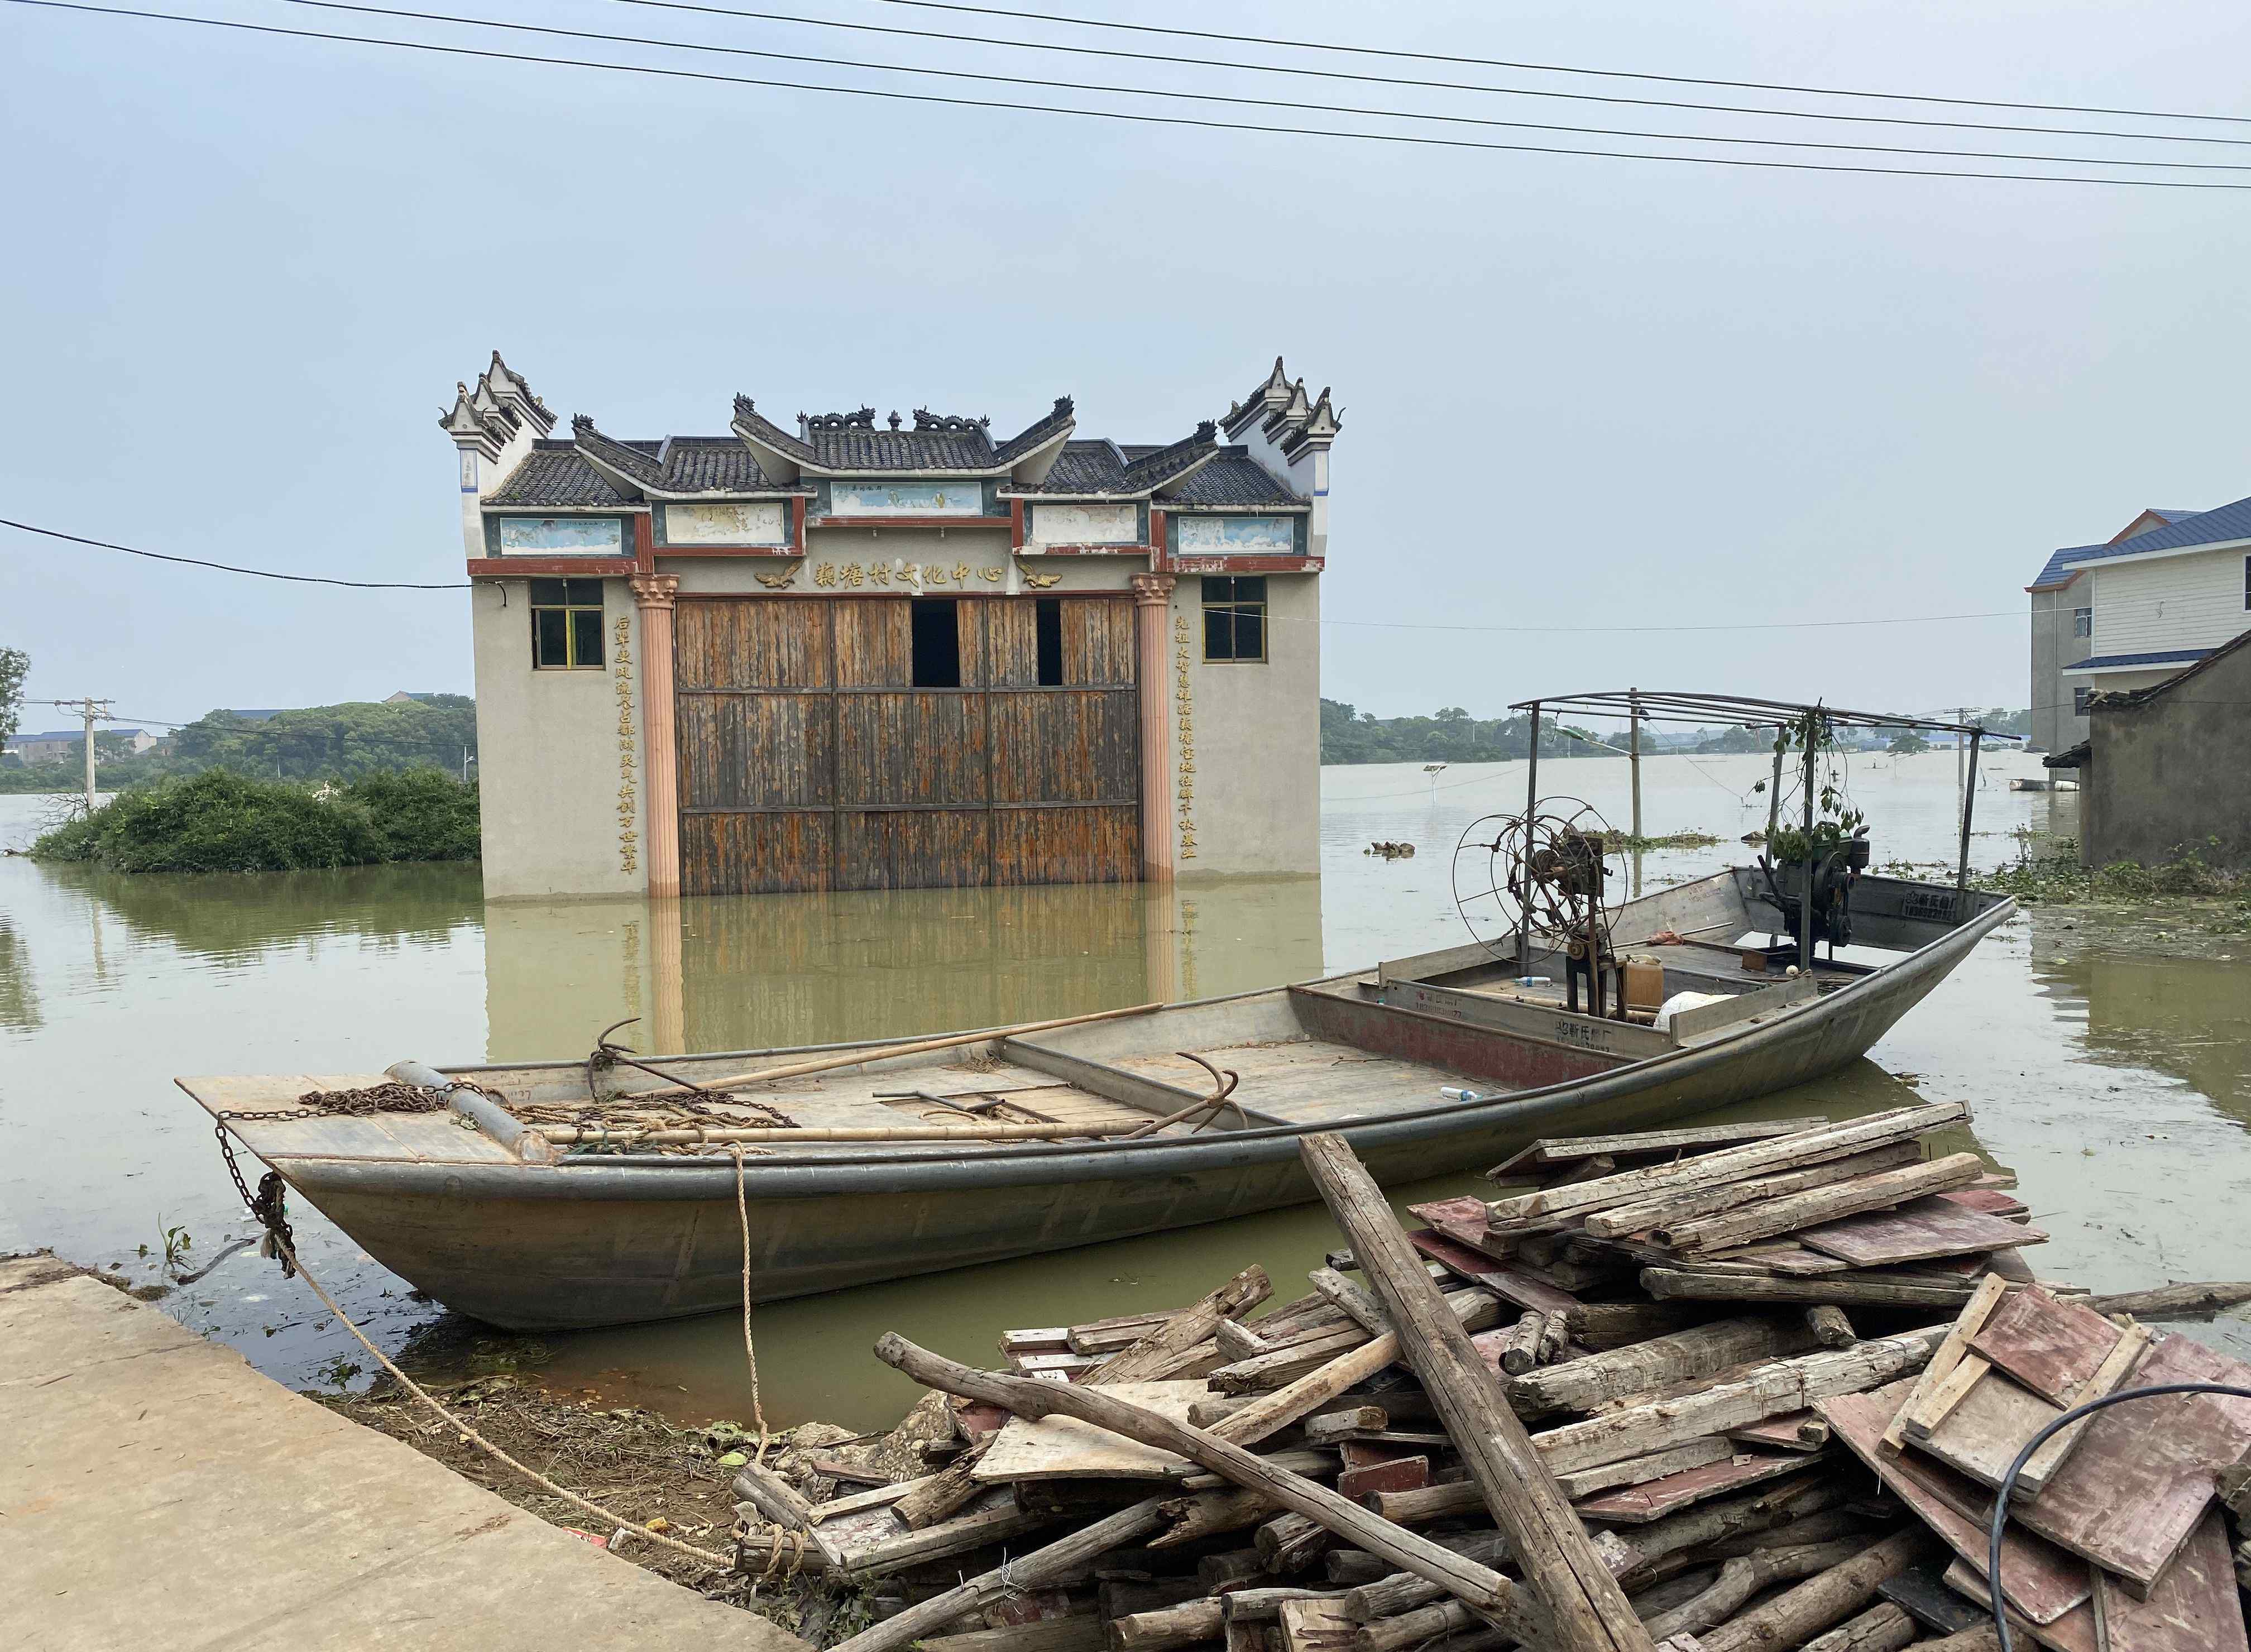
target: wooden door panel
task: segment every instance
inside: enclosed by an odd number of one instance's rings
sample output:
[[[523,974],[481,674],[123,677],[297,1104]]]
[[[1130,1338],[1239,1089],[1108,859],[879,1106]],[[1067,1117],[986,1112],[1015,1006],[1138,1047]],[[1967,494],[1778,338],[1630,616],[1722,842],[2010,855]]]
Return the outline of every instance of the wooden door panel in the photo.
[[[1062,663],[1065,685],[1131,685],[1137,681],[1137,656],[1133,604],[1112,600],[1064,600],[1061,611],[1063,636]]]
[[[995,802],[1131,802],[1138,799],[1139,726],[1136,696],[1119,691],[1050,691],[1035,694],[993,696],[994,795]]]
[[[768,688],[826,689],[830,679],[827,614],[820,603],[800,600],[747,601],[682,599],[675,608],[675,678],[678,690]]]
[[[982,805],[986,801],[987,771],[983,699],[979,694],[927,692],[842,695],[838,698],[837,797],[843,809],[886,804]]]
[[[838,816],[836,887],[845,889],[981,886],[989,881],[989,816],[982,810],[910,809],[892,811],[846,811]]]
[[[1119,807],[997,810],[993,816],[994,881],[1003,885],[1132,881],[1141,876],[1139,806]]]
[[[836,600],[821,604],[834,614],[836,684],[841,688],[908,687],[911,683],[911,644],[910,601],[892,599]]]
[[[782,813],[684,815],[680,823],[682,893],[689,895],[785,892],[819,890],[828,886],[833,816],[828,811]]]
[[[682,693],[679,696],[676,718],[681,806],[688,810],[824,807],[835,802],[830,697],[825,694]]]
[[[1031,600],[991,600],[982,604],[987,617],[987,644],[990,665],[988,682],[995,688],[1033,688],[1038,684],[1035,606]]]

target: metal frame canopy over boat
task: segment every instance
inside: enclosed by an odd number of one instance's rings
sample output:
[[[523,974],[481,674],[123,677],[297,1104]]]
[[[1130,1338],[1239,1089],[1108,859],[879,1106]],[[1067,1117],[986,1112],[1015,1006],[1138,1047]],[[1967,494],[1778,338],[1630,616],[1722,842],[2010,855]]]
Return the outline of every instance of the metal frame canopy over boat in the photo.
[[[1790,734],[1800,737],[1804,756],[1803,811],[1807,854],[1803,869],[1810,898],[1818,857],[1813,842],[1816,777],[1821,737],[1838,728],[1928,731],[1969,737],[1966,780],[1962,796],[1956,883],[1957,911],[1966,905],[1970,850],[1978,756],[1984,738],[2021,741],[2025,737],[1986,729],[1982,725],[1897,714],[1866,712],[1827,705],[1703,692],[1631,688],[1569,693],[1514,703],[1508,709],[1528,714],[1527,811],[1528,818],[1538,808],[1539,739],[1542,712],[1624,717],[1635,732],[1633,757],[1638,761],[1638,725],[1649,722],[1776,730],[1774,798],[1778,808],[1783,760]],[[1810,960],[1814,901],[1809,898],[1798,902],[1799,956]],[[1529,935],[1520,927],[1519,956],[1527,954]],[[1636,832],[1639,829],[1637,775]]]

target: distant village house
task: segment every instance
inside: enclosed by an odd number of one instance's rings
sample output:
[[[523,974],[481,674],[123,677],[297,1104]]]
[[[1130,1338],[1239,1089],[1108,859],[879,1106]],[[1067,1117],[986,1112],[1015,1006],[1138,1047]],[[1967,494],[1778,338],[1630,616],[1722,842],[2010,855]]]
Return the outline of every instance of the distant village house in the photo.
[[[618,440],[582,415],[554,439],[555,417],[499,355],[440,419],[459,452],[462,531],[472,593],[487,894],[722,893],[1170,878],[1183,874],[1309,872],[1318,857],[1319,579],[1326,554],[1329,452],[1340,424],[1329,396],[1274,368],[1227,416],[1159,445],[1081,437],[1070,397],[1004,437],[980,416],[860,408],[776,420],[738,395],[724,434]]]
[[[2251,626],[2251,498],[2206,511],[2146,509],[2109,542],[2055,550],[2028,589],[2031,604],[2031,746],[2057,753],[2088,738],[2089,702],[2100,692],[2129,692],[2156,685],[2183,667],[2199,662]]]

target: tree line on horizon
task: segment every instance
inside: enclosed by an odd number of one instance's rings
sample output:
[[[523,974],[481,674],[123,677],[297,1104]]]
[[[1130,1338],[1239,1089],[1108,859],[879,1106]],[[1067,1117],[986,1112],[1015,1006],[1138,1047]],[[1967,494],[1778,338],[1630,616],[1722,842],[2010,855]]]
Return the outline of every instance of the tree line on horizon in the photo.
[[[1319,702],[1321,762],[1326,766],[1414,761],[1465,763],[1522,760],[1529,754],[1528,717],[1520,714],[1480,720],[1459,706],[1441,709],[1432,714],[1381,718],[1348,703],[1323,698]],[[1676,725],[1644,725],[1645,753],[1710,754],[1765,753],[1772,750],[1772,735],[1748,728],[1680,730]],[[1607,728],[1584,730],[1603,744],[1591,744],[1566,732],[1552,718],[1543,718],[1540,748],[1542,758],[1610,755],[1605,746],[1624,746],[1624,731]],[[1992,732],[2022,734],[2029,732],[2030,711],[1992,707],[1979,714],[1983,726]],[[1871,731],[1867,745],[1906,753],[1929,748],[1929,740],[1907,729]]]
[[[174,732],[165,750],[133,754],[124,736],[96,731],[97,787],[103,792],[119,791],[172,776],[225,770],[265,780],[345,782],[377,774],[433,767],[460,779],[466,749],[473,760],[476,743],[475,701],[468,696],[438,694],[423,700],[343,703],[277,711],[263,718],[246,718],[232,711],[215,710]],[[0,767],[0,792],[70,792],[83,787],[83,758],[76,753],[62,760],[32,764],[12,759]]]

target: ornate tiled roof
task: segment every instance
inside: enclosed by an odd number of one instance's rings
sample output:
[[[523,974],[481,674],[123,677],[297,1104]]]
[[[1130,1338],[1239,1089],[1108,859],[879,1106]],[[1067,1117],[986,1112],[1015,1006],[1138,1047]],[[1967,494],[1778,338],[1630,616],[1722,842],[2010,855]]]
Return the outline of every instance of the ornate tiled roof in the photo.
[[[1160,484],[1150,477],[1179,474],[1180,462],[1165,459],[1194,444],[1194,439],[1165,448],[1144,445],[1120,446],[1103,440],[1073,441],[1066,444],[1051,473],[1037,488],[1014,488],[1008,492],[1062,496],[1136,495]],[[1174,505],[1304,507],[1308,502],[1266,471],[1243,446],[1218,447],[1203,463],[1179,482],[1164,502]]]
[[[885,430],[855,427],[843,429],[813,428],[808,436],[814,462],[824,469],[854,472],[894,474],[933,471],[991,471],[998,463],[994,448],[982,427],[968,429]]]
[[[554,507],[621,505],[633,503],[599,475],[570,443],[541,441],[512,471],[497,489],[485,499],[486,505],[509,507]]]

